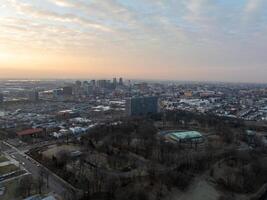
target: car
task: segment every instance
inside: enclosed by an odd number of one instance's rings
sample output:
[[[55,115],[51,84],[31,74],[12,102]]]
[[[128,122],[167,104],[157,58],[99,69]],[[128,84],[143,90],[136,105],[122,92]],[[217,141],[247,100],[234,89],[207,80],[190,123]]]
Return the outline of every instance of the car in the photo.
[[[37,167],[40,167],[39,163],[38,165],[37,163]]]

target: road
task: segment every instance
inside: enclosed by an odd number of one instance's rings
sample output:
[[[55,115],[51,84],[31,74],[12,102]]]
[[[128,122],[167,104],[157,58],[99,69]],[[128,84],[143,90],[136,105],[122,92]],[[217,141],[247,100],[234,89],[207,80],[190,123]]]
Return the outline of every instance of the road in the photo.
[[[37,164],[32,161],[25,158],[25,157],[18,153],[13,154],[13,155],[17,161],[22,162],[20,163],[25,163],[24,167],[31,173],[34,178],[38,179],[38,178],[40,175],[40,171],[42,167],[43,166],[36,166],[39,164]],[[64,184],[63,186],[62,182],[55,178],[53,175],[49,174],[49,180],[48,178],[49,184],[49,188],[54,192],[62,196],[63,196],[66,190]]]
[[[49,184],[49,189],[53,192],[63,197],[67,193],[65,192],[70,191],[74,189],[74,188],[52,172],[47,169],[32,159],[28,156],[22,151],[7,143],[3,142],[2,145],[2,150],[9,154],[12,158],[18,161],[19,163],[23,163],[24,168],[29,172],[30,172],[35,179],[38,179],[40,175],[40,171],[41,169],[45,171],[49,176],[48,180]]]

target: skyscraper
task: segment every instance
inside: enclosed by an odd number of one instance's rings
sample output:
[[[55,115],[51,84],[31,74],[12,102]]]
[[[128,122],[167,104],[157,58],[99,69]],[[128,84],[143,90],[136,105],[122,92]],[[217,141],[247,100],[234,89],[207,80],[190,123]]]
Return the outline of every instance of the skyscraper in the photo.
[[[66,96],[71,96],[73,93],[73,88],[70,86],[67,86],[63,87],[63,95]]]
[[[75,82],[76,87],[81,87],[82,86],[82,82],[78,80]]]
[[[141,97],[131,98],[127,99],[126,104],[126,114],[129,116],[143,116],[151,114],[155,114],[158,113],[158,97],[150,96],[152,97]]]
[[[97,83],[97,87],[100,88],[106,88],[107,84],[107,80],[98,80]]]
[[[115,78],[113,78],[113,85],[115,89],[117,86],[117,79]]]
[[[123,78],[119,78],[119,85],[122,86],[123,86]]]
[[[91,80],[90,84],[94,87],[96,86],[96,80]]]

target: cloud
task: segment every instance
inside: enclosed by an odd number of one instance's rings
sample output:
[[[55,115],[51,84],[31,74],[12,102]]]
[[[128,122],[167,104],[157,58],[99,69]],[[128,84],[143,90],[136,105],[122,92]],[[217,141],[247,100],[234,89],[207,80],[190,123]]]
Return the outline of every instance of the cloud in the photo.
[[[45,22],[48,26],[52,23],[56,25],[65,23],[66,26],[70,26],[91,34],[97,36],[99,40],[106,41],[113,44],[124,41],[125,46],[127,44],[135,48],[143,43],[143,45],[161,46],[168,41],[171,43],[181,43],[190,45],[194,43],[196,45],[223,42],[228,36],[228,39],[239,36],[240,31],[245,30],[242,26],[242,19],[235,8],[236,4],[225,1],[225,3],[221,3],[209,0],[187,0],[175,1],[151,0],[137,1],[131,4],[127,1],[116,0],[104,0],[100,1],[96,0],[87,1],[77,0],[46,0],[52,4],[62,7],[64,12],[45,6],[42,8],[30,3],[25,4],[17,0],[8,0],[19,13],[24,16],[30,16],[35,20]],[[245,12],[256,12],[262,4],[262,0],[248,0],[245,6]],[[262,22],[257,22],[257,27],[262,26]],[[246,35],[246,31],[243,31],[241,39]]]
[[[245,6],[244,11],[248,13],[253,13],[257,12],[260,8],[263,2],[262,0],[247,0],[247,2]]]
[[[35,18],[39,18],[46,19],[54,20],[63,22],[67,22],[78,23],[81,25],[96,29],[98,29],[102,31],[106,31],[108,32],[112,31],[112,29],[101,24],[97,23],[94,22],[88,19],[81,17],[78,16],[74,14],[68,14],[70,13],[65,14],[61,14],[51,11],[36,8],[29,4],[23,3],[19,3],[18,1],[14,0],[10,0],[10,1],[14,7],[18,10],[19,13],[26,15],[30,15]],[[62,1],[62,3],[66,1],[60,0]]]
[[[70,2],[65,0],[49,0],[49,2],[53,3],[58,6],[65,7],[72,7],[75,5]]]
[[[39,1],[31,0],[5,0],[0,7],[0,48],[9,48],[14,51],[19,47],[25,51],[32,49],[44,52],[70,52],[76,55],[81,54],[92,57],[107,58],[119,63],[126,59],[134,63],[130,66],[140,65],[140,68],[148,66],[163,65],[170,65],[179,69],[180,65],[189,66],[193,69],[198,68],[212,68],[212,66],[224,65],[228,68],[249,63],[255,64],[265,62],[262,52],[266,52],[267,30],[266,14],[262,11],[266,6],[265,0],[254,0],[240,1],[227,0],[223,1],[203,0],[137,0],[133,1],[119,0],[46,0]]]

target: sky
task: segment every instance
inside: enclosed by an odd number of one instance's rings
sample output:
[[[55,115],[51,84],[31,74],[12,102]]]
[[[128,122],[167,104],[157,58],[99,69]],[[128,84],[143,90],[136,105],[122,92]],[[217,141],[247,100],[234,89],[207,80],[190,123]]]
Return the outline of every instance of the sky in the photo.
[[[50,78],[109,78],[121,76],[130,79],[139,79],[203,81],[252,82],[267,82],[267,0],[262,0],[1,0],[0,9],[0,78],[27,78],[31,79]]]

